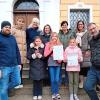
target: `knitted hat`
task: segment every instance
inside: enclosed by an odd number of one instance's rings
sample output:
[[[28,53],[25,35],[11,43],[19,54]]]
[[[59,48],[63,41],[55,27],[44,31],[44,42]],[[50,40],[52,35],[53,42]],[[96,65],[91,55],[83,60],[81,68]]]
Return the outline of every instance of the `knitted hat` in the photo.
[[[6,26],[10,26],[11,28],[11,23],[8,21],[3,21],[1,24],[1,29]]]

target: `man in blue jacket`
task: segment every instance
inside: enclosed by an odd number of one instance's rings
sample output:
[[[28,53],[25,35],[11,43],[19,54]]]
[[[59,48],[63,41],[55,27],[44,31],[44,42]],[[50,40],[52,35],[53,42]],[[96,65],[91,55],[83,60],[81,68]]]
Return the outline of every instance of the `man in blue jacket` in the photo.
[[[95,90],[95,86],[98,84],[96,83],[100,84],[100,31],[98,29],[96,24],[94,23],[90,23],[88,26],[88,30],[92,36],[92,40],[91,38],[90,43],[91,56],[91,60],[92,66],[91,66],[89,71],[87,75],[87,78],[84,84],[84,88],[88,94],[91,100],[100,100],[97,95],[96,91]]]
[[[19,50],[14,36],[11,35],[11,26],[10,22],[6,21],[3,21],[1,24],[0,40],[0,100],[8,100],[8,89],[12,89],[13,88],[21,83],[20,73],[21,65],[21,60]]]

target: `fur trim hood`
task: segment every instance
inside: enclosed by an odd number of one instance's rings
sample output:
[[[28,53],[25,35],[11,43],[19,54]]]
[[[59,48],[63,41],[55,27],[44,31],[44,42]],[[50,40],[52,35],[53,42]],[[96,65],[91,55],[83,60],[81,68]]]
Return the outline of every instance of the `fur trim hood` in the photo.
[[[31,43],[30,46],[30,48],[34,48],[35,47],[34,43]],[[44,48],[44,44],[42,42],[40,46],[38,47],[43,48]]]

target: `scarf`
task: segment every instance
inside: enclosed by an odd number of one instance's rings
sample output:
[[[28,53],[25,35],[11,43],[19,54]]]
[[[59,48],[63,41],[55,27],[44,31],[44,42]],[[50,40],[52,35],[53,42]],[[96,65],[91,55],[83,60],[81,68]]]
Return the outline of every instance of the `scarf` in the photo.
[[[81,33],[76,33],[76,41],[79,45],[81,48],[82,44],[82,36],[87,32],[79,32]]]

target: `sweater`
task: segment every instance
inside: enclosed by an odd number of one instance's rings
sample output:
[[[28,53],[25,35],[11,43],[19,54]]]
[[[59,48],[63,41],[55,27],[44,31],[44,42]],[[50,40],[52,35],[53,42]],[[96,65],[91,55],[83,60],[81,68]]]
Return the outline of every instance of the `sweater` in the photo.
[[[16,40],[15,41],[15,37],[9,34],[10,35],[4,35],[1,31],[0,33],[0,67],[9,67],[19,65],[21,64],[21,60],[19,51]]]

